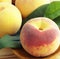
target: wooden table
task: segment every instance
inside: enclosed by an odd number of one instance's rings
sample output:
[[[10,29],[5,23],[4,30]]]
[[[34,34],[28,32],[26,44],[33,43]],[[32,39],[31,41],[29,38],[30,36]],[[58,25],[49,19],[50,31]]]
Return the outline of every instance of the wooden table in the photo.
[[[59,49],[53,54],[49,56],[42,58],[39,57],[39,58],[34,57],[28,54],[23,48],[19,49],[12,49],[8,48],[0,49],[0,59],[60,59],[60,46]]]

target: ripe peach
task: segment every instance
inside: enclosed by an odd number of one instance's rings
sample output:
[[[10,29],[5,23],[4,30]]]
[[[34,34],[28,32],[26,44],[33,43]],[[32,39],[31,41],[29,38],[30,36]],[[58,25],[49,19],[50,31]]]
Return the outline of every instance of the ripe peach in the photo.
[[[0,2],[7,2],[12,3],[12,0],[0,0]]]
[[[39,18],[35,18],[31,19],[25,23],[23,27],[22,28],[20,35],[20,40],[23,48],[30,54],[34,56],[38,57],[42,56],[41,57],[50,55],[51,54],[55,52],[59,46],[60,35],[60,31],[58,27],[55,22],[47,18],[43,17],[37,17]]]
[[[30,14],[36,9],[40,6],[42,6],[42,5],[50,3],[50,0],[16,0],[15,3],[16,7],[21,11],[23,18],[25,18]]]
[[[5,2],[1,2],[0,5],[0,37],[1,37],[6,34],[12,34],[16,33],[19,29],[21,25],[22,21],[21,13],[20,12],[15,6],[10,3]]]

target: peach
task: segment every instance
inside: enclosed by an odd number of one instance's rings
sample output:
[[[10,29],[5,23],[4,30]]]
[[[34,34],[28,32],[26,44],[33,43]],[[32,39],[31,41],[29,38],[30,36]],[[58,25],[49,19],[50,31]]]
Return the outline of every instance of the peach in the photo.
[[[41,57],[47,56],[53,53],[57,50],[59,46],[60,36],[60,31],[56,23],[48,18],[44,17],[37,17],[39,18],[35,18],[31,19],[24,24],[21,31],[20,35],[20,39],[22,46],[25,50],[26,51],[33,56],[38,57],[42,56]]]
[[[12,3],[12,0],[0,0],[0,2],[7,2]]]
[[[16,7],[21,11],[23,18],[25,18],[30,14],[36,9],[40,6],[42,6],[42,5],[50,3],[50,0],[16,0],[15,3]]]
[[[5,2],[1,2],[0,5],[0,37],[4,36],[6,34],[10,34],[8,35],[16,33],[20,28],[21,27],[22,19],[20,11],[13,5],[10,3]]]

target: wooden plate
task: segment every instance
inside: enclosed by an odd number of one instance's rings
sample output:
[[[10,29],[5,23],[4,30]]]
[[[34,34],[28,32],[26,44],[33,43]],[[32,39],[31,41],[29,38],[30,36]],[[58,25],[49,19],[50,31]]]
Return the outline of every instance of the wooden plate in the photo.
[[[60,46],[57,51],[53,54],[49,56],[41,58],[42,57],[36,58],[38,57],[34,57],[28,54],[23,48],[19,49],[12,49],[8,48],[0,49],[0,59],[60,59]]]

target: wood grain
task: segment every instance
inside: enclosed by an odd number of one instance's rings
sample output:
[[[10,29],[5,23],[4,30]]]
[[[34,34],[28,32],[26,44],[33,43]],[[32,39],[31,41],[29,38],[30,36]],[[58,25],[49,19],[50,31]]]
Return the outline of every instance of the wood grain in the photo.
[[[0,49],[0,59],[19,59],[12,51],[12,49],[8,48],[3,48],[5,49]]]
[[[45,57],[41,58],[43,57],[36,58],[38,57],[34,57],[27,53],[23,48],[19,49],[14,49],[8,48],[0,49],[0,59],[60,59],[60,46],[57,51],[53,54],[49,56]]]
[[[39,58],[35,57],[32,56],[27,53],[23,48],[21,49],[13,49],[13,53],[18,57],[21,59],[60,59],[60,46],[57,51],[51,55],[46,57],[41,58],[43,57],[40,58],[39,56]]]

